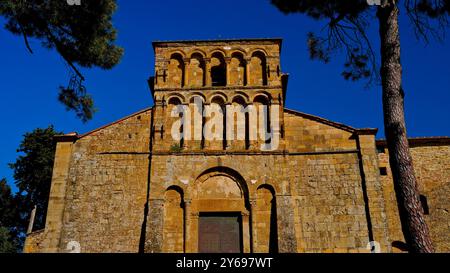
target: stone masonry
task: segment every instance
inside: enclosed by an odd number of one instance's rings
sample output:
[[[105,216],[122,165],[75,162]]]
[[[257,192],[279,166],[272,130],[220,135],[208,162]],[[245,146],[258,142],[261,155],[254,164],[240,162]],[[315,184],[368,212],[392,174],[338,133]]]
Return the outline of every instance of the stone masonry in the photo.
[[[285,108],[288,75],[281,72],[280,63],[281,39],[238,39],[229,40],[154,42],[155,74],[149,81],[154,106],[82,135],[74,133],[58,136],[49,205],[45,229],[28,234],[24,252],[70,252],[75,241],[83,252],[198,252],[200,247],[199,223],[209,214],[226,216],[231,213],[239,218],[241,252],[369,252],[368,242],[377,241],[380,252],[402,252],[404,242],[385,141],[375,139],[377,129],[358,129],[318,117]],[[174,107],[182,105],[194,111],[194,98],[199,98],[203,105],[217,105],[223,109],[228,105],[263,105],[270,109],[279,109],[279,130],[272,129],[273,137],[279,137],[279,144],[273,150],[261,150],[264,140],[249,139],[250,118],[236,121],[245,127],[245,139],[173,139],[172,130],[176,117],[171,117]],[[426,216],[436,250],[442,252],[450,251],[449,237],[450,137],[411,139],[410,143]],[[202,125],[207,124],[211,117],[202,118]],[[274,115],[266,119],[273,123]]]

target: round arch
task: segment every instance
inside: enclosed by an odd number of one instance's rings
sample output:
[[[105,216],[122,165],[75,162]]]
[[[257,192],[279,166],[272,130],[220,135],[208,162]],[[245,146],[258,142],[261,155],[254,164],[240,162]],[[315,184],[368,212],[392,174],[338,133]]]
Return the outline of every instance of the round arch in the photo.
[[[228,103],[229,101],[228,97],[225,93],[221,92],[215,92],[215,93],[211,95],[207,98],[207,102],[209,103],[213,103],[212,102],[215,97],[219,97],[225,102],[223,103]]]
[[[255,54],[259,54],[265,57],[266,59],[268,55],[266,50],[261,48],[255,48],[251,50],[249,56],[255,56]]]
[[[193,103],[195,97],[200,97],[202,100],[204,104],[206,102],[206,98],[205,95],[199,92],[193,92],[189,97],[189,103]]]
[[[276,196],[276,192],[274,187],[271,184],[267,183],[263,183],[259,185],[258,184],[257,190],[264,189],[266,189],[270,191],[273,195],[274,196]]]
[[[210,59],[211,58],[217,53],[221,54],[223,58],[227,57],[227,53],[222,49],[218,48],[213,48],[215,49],[211,49],[208,53],[207,55]]]
[[[183,104],[186,102],[186,98],[181,94],[175,93],[171,94],[169,94],[166,100],[167,102],[167,104],[171,104],[171,100],[173,100],[178,99],[182,105]]]
[[[269,104],[270,102],[270,98],[267,94],[261,93],[260,93],[253,96],[252,101],[254,103],[259,102],[265,104]]]
[[[248,93],[241,91],[236,91],[235,94],[235,96],[241,96],[246,99],[244,100],[248,103],[250,103],[250,98],[248,94]]]
[[[197,48],[193,50],[193,51],[189,53],[191,59],[193,55],[198,54],[202,56],[204,58],[206,58],[207,55],[206,52],[200,49]]]
[[[246,55],[247,57],[247,52],[243,49],[239,47],[234,47],[232,48],[231,48],[230,52],[230,56],[231,56],[235,53],[241,53],[245,59]]]
[[[232,103],[236,103],[244,106],[245,107],[248,103],[248,98],[247,98],[244,96],[240,94],[236,94],[232,99]]]
[[[186,236],[186,252],[198,252],[201,248],[201,241],[206,240],[203,233],[200,232],[200,224],[205,222],[206,217],[213,215],[217,217],[227,217],[231,215],[239,218],[239,238],[234,238],[240,241],[242,251],[248,254],[251,250],[251,231],[252,227],[251,222],[251,209],[249,199],[249,186],[242,175],[234,169],[224,166],[214,166],[206,169],[197,175],[193,182],[187,185],[185,197],[185,206]]]
[[[171,185],[167,187],[165,191],[166,192],[170,190],[173,190],[179,193],[182,199],[184,198],[184,192],[183,188],[177,185]]]
[[[191,194],[193,190],[193,188],[197,186],[197,184],[203,182],[212,177],[217,176],[224,176],[229,178],[236,182],[240,189],[242,193],[242,197],[244,198],[246,207],[249,203],[249,189],[247,184],[245,180],[241,174],[233,169],[228,167],[220,166],[216,166],[218,167],[213,167],[206,170],[201,173],[196,177],[195,182],[189,185],[187,191],[187,195],[189,195],[189,198],[193,198]]]
[[[183,59],[186,58],[186,53],[183,51],[178,49],[178,50],[171,51],[168,55],[169,55],[169,59],[175,58],[179,56],[180,57]]]

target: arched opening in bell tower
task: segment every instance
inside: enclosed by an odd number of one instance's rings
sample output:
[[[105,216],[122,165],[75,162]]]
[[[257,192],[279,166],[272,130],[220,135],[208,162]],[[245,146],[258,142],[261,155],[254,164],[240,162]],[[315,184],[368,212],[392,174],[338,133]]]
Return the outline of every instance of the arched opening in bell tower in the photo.
[[[211,61],[211,80],[212,86],[225,86],[226,84],[226,65],[224,56],[219,52],[216,52],[212,54]]]

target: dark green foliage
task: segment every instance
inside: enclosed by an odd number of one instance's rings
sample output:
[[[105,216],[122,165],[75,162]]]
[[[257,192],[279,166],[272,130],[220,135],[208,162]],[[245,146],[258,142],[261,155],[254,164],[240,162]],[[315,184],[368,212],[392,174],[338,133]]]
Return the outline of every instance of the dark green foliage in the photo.
[[[424,0],[420,0],[419,2],[418,0],[417,8],[422,14],[426,14],[428,16],[432,18],[437,18],[445,14],[445,13],[450,14],[450,1],[444,0],[446,1],[438,1]]]
[[[17,202],[12,193],[10,187],[7,183],[6,179],[0,179],[0,253],[17,252],[20,247],[20,239],[17,226],[19,215],[17,206]]]
[[[178,144],[173,144],[172,146],[171,144],[170,151],[176,153],[182,152],[183,148]]]
[[[310,56],[311,59],[315,59],[325,62],[323,63],[328,63],[330,60],[330,50],[326,50],[323,46],[322,48],[320,38],[316,37],[314,33],[310,32],[309,32],[307,36],[308,36],[307,42],[308,44],[308,48]]]
[[[376,6],[370,6],[366,0],[329,0],[325,1],[309,0],[272,0],[272,4],[284,13],[301,13],[319,21],[323,21],[325,24],[320,33],[309,32],[307,37],[308,47],[311,59],[315,59],[328,63],[334,52],[343,51],[346,57],[342,74],[345,79],[352,80],[366,79],[369,84],[380,82],[379,67],[375,53],[372,47],[372,43],[366,34],[370,21],[375,18]],[[449,25],[447,16],[450,12],[450,0],[403,0],[402,3],[413,25],[417,37],[428,41],[428,36],[431,35],[438,39],[444,34],[444,28]],[[388,0],[381,0],[382,4]]]
[[[349,79],[354,81],[358,80],[362,78],[367,78],[369,77],[371,72],[370,71],[368,63],[369,59],[369,58],[366,54],[362,53],[362,55],[359,51],[359,48],[354,48],[350,53],[349,59],[345,64],[344,63],[345,69],[342,73],[343,77],[347,80],[349,80]]]
[[[317,20],[325,20],[326,26],[321,33],[308,33],[307,41],[311,59],[316,59],[328,63],[331,57],[335,52],[343,50],[346,55],[345,67],[342,74],[345,79],[358,80],[365,77],[371,83],[377,81],[378,71],[376,68],[376,58],[365,34],[365,30],[368,25],[367,19],[371,16],[371,11],[370,7],[365,0],[342,1],[342,0],[321,1],[307,0],[272,0],[272,3],[278,7],[283,13],[303,13]]]
[[[92,118],[95,111],[93,99],[90,95],[86,93],[86,89],[81,83],[76,76],[73,76],[67,88],[60,85],[60,91],[58,96],[58,100],[66,106],[67,110],[71,110],[75,111],[76,115],[84,122],[86,122]]]
[[[11,189],[7,182],[5,178],[4,178],[0,180],[0,226],[4,226],[8,227],[12,226],[12,223],[14,223],[14,218],[16,213],[16,209],[14,206],[14,198],[11,192]]]
[[[71,110],[76,110],[77,116],[85,121],[91,119],[94,111],[92,98],[84,92],[75,92],[83,87],[82,82],[84,78],[76,66],[77,64],[82,67],[90,68],[95,66],[105,69],[109,69],[118,64],[123,54],[123,49],[115,45],[116,31],[112,24],[112,16],[116,8],[116,0],[81,1],[81,6],[71,6],[64,0],[35,0],[31,1],[21,0],[1,0],[0,5],[0,16],[4,16],[8,20],[4,27],[14,34],[22,36],[29,51],[33,52],[27,40],[32,37],[40,40],[43,46],[50,49],[55,49],[67,63],[76,75],[78,87],[74,88],[69,85],[68,89],[74,89],[70,97],[62,93],[63,99],[59,99]]]
[[[330,0],[326,1],[308,0],[272,0],[272,3],[281,11],[287,14],[290,13],[303,13],[315,19],[320,19],[337,18],[340,16],[347,16],[355,18],[359,16],[361,12],[365,11],[368,7],[366,0]]]
[[[38,230],[44,228],[53,168],[55,149],[54,136],[61,133],[55,131],[52,125],[44,129],[39,128],[25,134],[17,152],[21,153],[14,163],[10,165],[14,172],[15,183],[18,189],[17,193],[13,194],[5,179],[0,180],[0,253],[5,252],[20,252],[23,246],[25,234],[27,230],[30,218],[31,211],[35,204],[37,208],[33,230]]]
[[[52,125],[48,127],[44,129],[38,128],[30,133],[26,133],[17,151],[22,154],[17,158],[15,163],[9,164],[14,172],[15,183],[19,190],[16,197],[17,201],[20,205],[21,221],[22,232],[26,232],[26,228],[29,218],[29,214],[35,204],[37,209],[34,225],[34,229],[42,229],[44,226],[52,175],[55,150],[55,144],[53,140],[54,136],[61,133],[55,131]]]
[[[1,226],[0,227],[0,253],[14,253],[19,251],[19,243],[15,237],[11,235],[11,233],[8,228]]]

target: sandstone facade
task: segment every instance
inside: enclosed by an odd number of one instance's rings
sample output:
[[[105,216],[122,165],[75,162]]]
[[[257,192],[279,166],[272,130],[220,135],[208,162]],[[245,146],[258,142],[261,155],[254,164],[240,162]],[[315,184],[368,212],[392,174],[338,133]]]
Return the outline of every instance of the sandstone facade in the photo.
[[[307,114],[284,108],[288,77],[280,68],[281,39],[249,39],[236,40],[155,42],[155,74],[149,81],[155,106],[83,135],[73,134],[59,136],[46,224],[45,229],[28,235],[24,252],[67,252],[71,242],[78,242],[81,252],[198,252],[206,237],[199,231],[201,220],[209,215],[238,217],[240,250],[246,252],[368,252],[367,243],[376,240],[382,252],[402,251],[399,245],[404,242],[385,143],[375,140],[376,129],[358,129]],[[194,139],[173,140],[171,128],[176,119],[170,115],[174,107],[183,105],[195,112],[194,98],[199,98],[204,105],[217,105],[223,109],[228,105],[263,105],[280,111],[268,119],[271,123],[275,115],[279,117],[279,129],[271,132],[281,140],[274,150],[261,150],[264,141],[249,138],[249,117],[239,120],[245,128],[245,139],[226,138],[222,140]],[[411,149],[429,224],[437,251],[450,251],[448,240],[449,228],[450,138],[411,139]],[[202,119],[203,126],[212,117]]]

